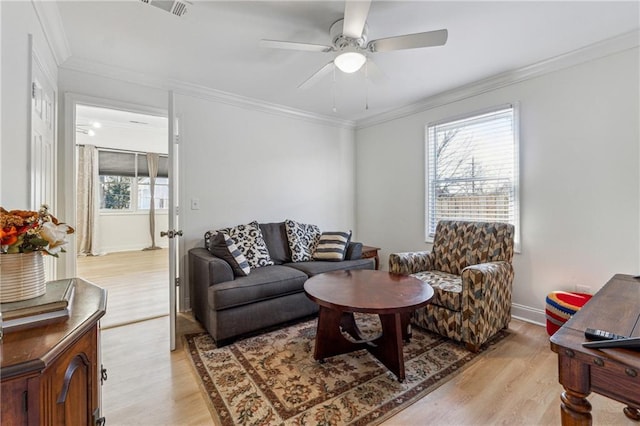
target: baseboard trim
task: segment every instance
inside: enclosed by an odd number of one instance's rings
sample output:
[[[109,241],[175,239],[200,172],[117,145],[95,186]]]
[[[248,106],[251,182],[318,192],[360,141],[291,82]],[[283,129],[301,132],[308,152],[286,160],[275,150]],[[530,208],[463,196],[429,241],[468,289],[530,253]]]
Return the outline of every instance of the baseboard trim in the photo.
[[[546,320],[545,311],[540,309],[514,303],[512,306],[512,317],[526,322],[532,323],[537,325],[546,326]]]

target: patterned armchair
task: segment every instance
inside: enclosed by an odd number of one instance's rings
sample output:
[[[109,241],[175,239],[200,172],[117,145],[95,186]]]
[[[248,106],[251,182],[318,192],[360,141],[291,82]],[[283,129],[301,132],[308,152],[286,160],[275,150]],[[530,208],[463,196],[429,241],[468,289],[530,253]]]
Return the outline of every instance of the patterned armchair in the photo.
[[[442,221],[437,224],[432,251],[412,252],[390,254],[388,271],[417,277],[434,288],[434,296],[429,305],[414,312],[411,319],[414,324],[465,344],[471,350],[475,351],[499,330],[507,327],[510,320],[512,286],[514,275],[512,263],[514,242],[514,226],[506,223],[494,223],[451,221]]]

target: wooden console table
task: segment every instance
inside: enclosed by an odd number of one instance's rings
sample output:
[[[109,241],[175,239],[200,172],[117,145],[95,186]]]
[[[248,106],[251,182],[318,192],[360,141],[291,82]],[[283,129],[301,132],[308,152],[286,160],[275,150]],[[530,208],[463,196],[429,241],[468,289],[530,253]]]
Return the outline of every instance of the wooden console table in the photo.
[[[68,320],[27,329],[5,333],[3,337],[0,373],[2,401],[0,412],[2,424],[21,425],[92,425],[105,424],[100,412],[99,386],[104,373],[100,366],[99,329],[98,321],[106,313],[106,291],[81,279],[75,278],[75,292]]]
[[[631,276],[618,274],[613,277],[599,292],[550,338],[551,349],[558,354],[559,381],[565,389],[561,396],[561,420],[563,425],[592,425],[591,406],[586,398],[592,391],[626,404],[625,415],[634,420],[640,420],[640,352],[624,349],[590,349],[582,347],[582,342],[586,341],[584,334],[586,328],[600,329],[631,337],[640,337],[640,279],[635,279]]]

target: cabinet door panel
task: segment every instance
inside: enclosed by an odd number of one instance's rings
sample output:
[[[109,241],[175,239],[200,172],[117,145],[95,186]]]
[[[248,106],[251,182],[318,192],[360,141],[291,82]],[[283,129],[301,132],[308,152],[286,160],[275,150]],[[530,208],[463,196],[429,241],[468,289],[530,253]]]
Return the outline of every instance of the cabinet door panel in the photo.
[[[91,383],[89,377],[91,374],[91,365],[89,361],[83,353],[75,356],[67,366],[62,384],[62,388],[57,390],[56,412],[56,417],[60,424],[73,425],[88,424],[87,414],[91,412],[88,405],[91,397],[90,390]]]
[[[0,417],[2,424],[21,425],[28,425],[28,420],[26,406],[27,378],[19,378],[10,381],[2,382],[0,395],[2,395],[2,404],[0,404]]]
[[[50,400],[44,404],[43,411],[48,414],[43,418],[51,420],[51,424],[58,425],[87,425],[92,423],[92,415],[94,410],[97,381],[96,349],[97,339],[97,329],[95,328],[85,334],[52,364],[45,374],[47,378],[42,382],[47,382],[51,389]]]

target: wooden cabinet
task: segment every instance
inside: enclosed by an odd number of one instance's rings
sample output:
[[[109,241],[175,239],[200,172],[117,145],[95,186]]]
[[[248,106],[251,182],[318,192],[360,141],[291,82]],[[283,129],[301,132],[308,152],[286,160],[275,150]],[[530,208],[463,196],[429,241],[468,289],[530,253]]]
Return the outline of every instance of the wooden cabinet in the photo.
[[[0,369],[2,402],[0,412],[0,418],[3,425],[89,425],[102,423],[99,395],[101,368],[99,361],[99,319],[106,313],[106,291],[83,280],[76,279],[75,293],[70,316],[67,320],[30,329],[6,333],[3,340],[2,361]]]

